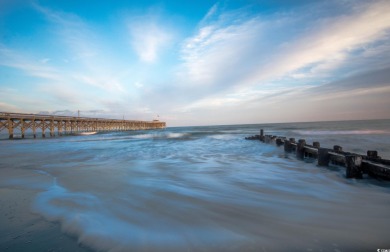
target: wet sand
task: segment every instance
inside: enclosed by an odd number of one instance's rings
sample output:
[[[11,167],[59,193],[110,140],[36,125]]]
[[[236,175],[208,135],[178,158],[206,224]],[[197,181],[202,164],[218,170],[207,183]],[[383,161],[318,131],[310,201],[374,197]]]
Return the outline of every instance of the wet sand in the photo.
[[[93,251],[78,244],[77,239],[62,232],[59,223],[48,222],[40,216],[31,212],[31,203],[35,196],[33,192],[25,190],[4,188],[0,188],[0,251],[62,251],[85,252]]]

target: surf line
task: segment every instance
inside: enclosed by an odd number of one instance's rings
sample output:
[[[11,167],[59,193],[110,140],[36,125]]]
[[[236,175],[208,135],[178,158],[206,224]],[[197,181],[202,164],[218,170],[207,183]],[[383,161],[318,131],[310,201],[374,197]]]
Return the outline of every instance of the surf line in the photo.
[[[259,135],[245,137],[246,140],[258,140],[264,143],[270,144],[274,143],[278,146],[284,146],[284,151],[288,153],[296,152],[296,158],[302,160],[317,159],[317,166],[329,166],[329,164],[345,167],[346,169],[346,178],[354,178],[361,179],[365,173],[372,177],[390,180],[390,160],[384,159],[381,158],[376,150],[368,150],[366,155],[364,155],[343,151],[342,147],[338,145],[334,145],[332,149],[320,147],[320,142],[315,142],[311,145],[306,143],[305,139],[299,139],[297,143],[294,138],[287,138],[282,136],[264,135],[264,131],[262,128]]]

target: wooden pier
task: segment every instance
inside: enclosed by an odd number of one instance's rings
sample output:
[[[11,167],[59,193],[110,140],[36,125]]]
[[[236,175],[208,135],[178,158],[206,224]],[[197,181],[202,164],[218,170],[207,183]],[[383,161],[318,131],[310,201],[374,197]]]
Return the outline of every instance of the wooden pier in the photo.
[[[372,150],[368,150],[366,155],[364,155],[343,151],[341,146],[335,144],[332,149],[320,147],[320,142],[313,142],[311,145],[306,143],[305,139],[299,139],[297,143],[294,138],[288,138],[279,136],[265,135],[262,128],[259,135],[247,137],[244,139],[251,140],[258,140],[265,143],[276,143],[277,146],[283,146],[285,152],[291,153],[295,152],[297,159],[317,159],[317,166],[328,166],[330,163],[334,165],[342,166],[346,168],[346,178],[363,178],[363,174],[367,174],[374,177],[377,177],[389,180],[390,178],[390,160],[383,159],[379,156],[377,151]]]
[[[31,132],[33,137],[36,138],[38,133],[42,134],[43,139],[45,137],[47,131],[53,138],[56,134],[59,136],[66,134],[71,134],[83,132],[117,131],[139,130],[154,129],[161,129],[166,127],[166,123],[158,121],[145,121],[129,120],[107,119],[99,118],[77,117],[64,116],[46,115],[35,114],[15,113],[0,112],[0,132],[3,130],[8,130],[9,139],[14,139],[15,133],[20,133],[20,138],[25,138],[27,132]]]

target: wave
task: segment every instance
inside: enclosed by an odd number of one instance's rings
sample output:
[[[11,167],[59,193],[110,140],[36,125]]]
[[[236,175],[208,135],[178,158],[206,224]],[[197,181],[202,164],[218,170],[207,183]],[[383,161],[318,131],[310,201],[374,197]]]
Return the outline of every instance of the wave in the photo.
[[[230,134],[219,134],[215,135],[212,135],[208,137],[214,139],[219,140],[231,140],[237,138],[234,135]]]
[[[367,129],[369,130],[295,130],[292,132],[302,135],[364,135],[383,134],[390,134],[390,131],[382,130],[371,130]]]
[[[146,134],[132,135],[131,138],[136,139],[175,139],[186,138],[191,135],[190,134],[184,133],[177,133],[170,132],[166,133],[162,133],[150,134]]]

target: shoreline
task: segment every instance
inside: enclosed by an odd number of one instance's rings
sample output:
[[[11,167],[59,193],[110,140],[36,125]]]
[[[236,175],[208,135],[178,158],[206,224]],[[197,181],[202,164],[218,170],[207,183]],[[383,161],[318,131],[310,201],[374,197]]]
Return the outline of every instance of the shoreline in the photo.
[[[26,190],[10,188],[0,188],[0,251],[62,251],[85,252],[92,252],[93,250],[78,243],[76,238],[63,233],[59,223],[46,221],[42,216],[31,212],[31,205],[35,196],[35,192]]]

